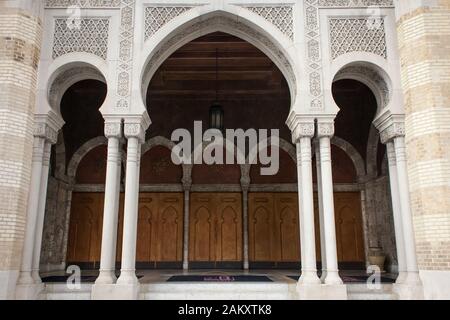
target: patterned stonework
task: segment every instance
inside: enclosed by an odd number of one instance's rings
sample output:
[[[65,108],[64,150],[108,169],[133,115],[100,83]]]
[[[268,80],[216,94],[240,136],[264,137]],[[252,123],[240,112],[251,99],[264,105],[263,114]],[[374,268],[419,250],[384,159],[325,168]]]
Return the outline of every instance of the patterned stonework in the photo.
[[[120,28],[119,60],[118,69],[118,75],[117,94],[118,94],[116,107],[121,108],[127,108],[130,106],[131,94],[131,84],[133,61],[133,51],[134,29],[135,0],[122,0],[121,2],[120,17],[121,15]]]
[[[271,23],[285,35],[292,40],[294,39],[293,14],[293,10],[292,6],[282,5],[278,6],[243,6],[247,9],[260,16],[266,20]]]
[[[363,52],[367,52],[376,54],[386,59],[387,57],[387,49],[385,33],[384,18],[375,18],[363,17],[359,18],[337,17],[331,17],[329,20],[329,27],[331,46],[331,55],[334,60],[339,56],[347,53],[360,51]]]
[[[55,25],[53,51],[52,56],[54,59],[68,53],[75,52],[82,52],[94,54],[104,59],[108,58],[107,57],[109,26],[109,19],[102,19],[91,18],[87,19],[82,19],[72,25],[70,19],[55,19]]]
[[[193,8],[193,6],[163,6],[165,7],[158,6],[153,7],[149,7],[145,8],[145,40],[148,39],[170,21]]]
[[[319,6],[324,7],[366,7],[370,6],[387,7],[394,7],[393,0],[319,0]]]
[[[305,31],[307,47],[307,58],[309,86],[309,104],[311,109],[318,110],[323,109],[323,93],[322,70],[322,58],[320,40],[319,11],[318,4],[319,6],[319,0],[305,0]]]
[[[82,8],[94,8],[98,7],[105,8],[116,8],[120,6],[121,0],[45,0],[45,7],[52,8],[65,8],[71,6],[78,6]]]

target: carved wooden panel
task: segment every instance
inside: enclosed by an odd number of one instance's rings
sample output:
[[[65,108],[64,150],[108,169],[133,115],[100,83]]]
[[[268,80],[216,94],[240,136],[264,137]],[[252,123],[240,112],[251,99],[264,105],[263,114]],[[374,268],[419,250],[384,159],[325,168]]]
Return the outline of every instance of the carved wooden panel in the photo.
[[[337,238],[338,260],[344,262],[364,262],[365,260],[362,220],[360,196],[360,193],[334,193],[335,203],[335,213]]]
[[[238,193],[191,193],[190,210],[190,261],[201,262],[236,262],[242,260],[242,196]]]
[[[139,203],[138,229],[137,236],[137,253],[136,258],[137,262],[171,262],[182,261],[183,222],[183,194],[161,193],[141,193]]]
[[[100,193],[73,193],[72,198],[72,209],[70,221],[69,239],[67,257],[67,262],[85,263],[89,262],[95,265],[99,263],[100,259],[101,242],[102,217],[104,201],[104,196]]]
[[[297,193],[249,193],[249,257],[250,261],[277,262],[300,262],[300,257],[299,223],[298,218],[298,197]]]

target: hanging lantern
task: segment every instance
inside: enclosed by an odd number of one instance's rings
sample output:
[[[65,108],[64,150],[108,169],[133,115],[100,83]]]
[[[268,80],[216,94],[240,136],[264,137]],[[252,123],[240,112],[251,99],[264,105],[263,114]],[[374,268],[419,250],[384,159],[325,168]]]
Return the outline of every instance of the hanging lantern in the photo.
[[[213,129],[217,129],[222,131],[224,128],[223,121],[224,123],[224,112],[223,108],[218,102],[214,102],[210,108],[210,128]]]
[[[216,49],[216,82],[215,80],[216,88],[216,99],[213,103],[210,108],[210,128],[213,129],[217,129],[221,131],[223,131],[224,127],[224,111],[222,106],[219,102],[219,80],[218,49]]]

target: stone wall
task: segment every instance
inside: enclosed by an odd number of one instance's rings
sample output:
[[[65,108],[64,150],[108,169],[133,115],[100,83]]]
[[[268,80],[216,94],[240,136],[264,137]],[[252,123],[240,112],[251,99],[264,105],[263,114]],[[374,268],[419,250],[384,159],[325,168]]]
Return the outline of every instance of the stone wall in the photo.
[[[406,115],[406,135],[411,197],[414,220],[418,261],[427,298],[445,297],[450,299],[450,97],[450,0],[402,1],[397,1],[398,33]]]
[[[369,249],[372,247],[380,247],[386,256],[386,262],[385,266],[387,270],[395,272],[397,269],[397,262],[394,226],[388,176],[384,176],[368,182],[365,186],[365,192],[366,196],[365,201],[365,210],[367,217],[367,223],[366,230]],[[368,253],[370,255],[370,249]]]
[[[70,196],[69,185],[65,182],[50,176],[48,186],[46,211],[45,215],[43,239],[41,255],[41,270],[45,272],[64,269],[65,265],[67,246],[67,237],[69,222],[69,215],[67,214],[70,207]]]
[[[28,195],[31,175],[31,162],[33,142],[33,117],[35,106],[37,71],[39,62],[42,31],[42,22],[39,17],[40,10],[34,6],[41,1],[0,1],[0,93],[0,168],[0,298],[13,298],[15,284],[20,267],[25,226]]]

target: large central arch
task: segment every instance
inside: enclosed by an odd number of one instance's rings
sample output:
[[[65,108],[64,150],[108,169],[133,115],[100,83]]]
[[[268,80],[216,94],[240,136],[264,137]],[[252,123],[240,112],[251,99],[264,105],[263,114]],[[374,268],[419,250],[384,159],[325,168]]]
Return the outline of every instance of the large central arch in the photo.
[[[141,102],[145,105],[145,94],[152,77],[164,61],[179,48],[195,39],[210,33],[220,31],[240,38],[250,43],[259,49],[269,57],[280,70],[284,76],[288,84],[291,97],[291,108],[295,103],[299,86],[298,74],[295,61],[295,57],[289,53],[289,40],[283,39],[278,40],[274,38],[271,31],[276,28],[266,21],[261,25],[260,21],[258,25],[243,17],[229,12],[220,10],[211,12],[198,16],[187,21],[180,22],[178,19],[170,22],[155,35],[155,39],[150,38],[144,45],[144,49],[141,58],[141,72],[140,76]]]

